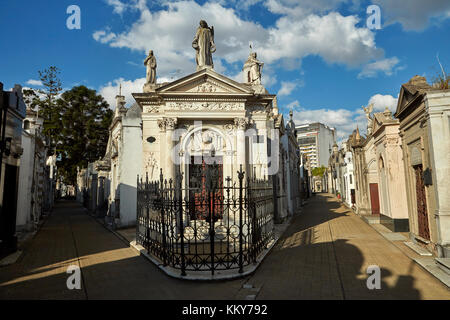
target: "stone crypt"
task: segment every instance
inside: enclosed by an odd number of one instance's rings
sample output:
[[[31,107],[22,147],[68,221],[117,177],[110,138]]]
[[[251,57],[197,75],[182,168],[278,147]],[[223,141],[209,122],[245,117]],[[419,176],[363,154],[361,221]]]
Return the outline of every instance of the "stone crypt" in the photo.
[[[173,82],[159,84],[156,80],[156,59],[151,50],[145,61],[147,68],[147,80],[142,93],[132,93],[142,112],[142,137],[143,173],[137,183],[137,244],[146,249],[151,258],[167,266],[165,271],[169,274],[194,278],[201,274],[208,274],[213,277],[232,277],[248,273],[274,242],[273,227],[274,219],[273,186],[269,177],[278,174],[280,139],[276,122],[281,119],[276,104],[276,96],[268,93],[261,83],[261,71],[263,64],[256,59],[256,53],[251,53],[243,68],[244,80],[241,84],[215,72],[212,54],[215,50],[214,29],[201,21],[192,45],[196,52],[197,71]]]
[[[276,96],[268,93],[261,83],[263,63],[257,60],[257,54],[252,51],[243,66],[243,82],[237,82],[214,71],[213,54],[216,50],[214,39],[214,29],[202,20],[191,45],[196,52],[196,72],[169,83],[157,83],[157,59],[152,49],[144,61],[147,71],[143,93],[132,93],[136,102],[129,108],[125,108],[125,97],[120,94],[116,97],[116,110],[110,129],[108,146],[104,157],[79,172],[79,190],[86,194],[78,199],[88,204],[88,209],[101,215],[101,208],[107,208],[105,220],[115,228],[124,228],[136,225],[136,241],[131,244],[170,275],[187,279],[220,279],[241,276],[253,271],[275,242],[274,223],[281,223],[294,214],[299,207],[299,158],[295,127],[292,117],[286,127],[277,105]]]
[[[182,171],[189,177],[190,171],[189,166],[192,162],[192,158],[200,158],[207,155],[223,166],[223,175],[235,178],[240,165],[244,165],[244,171],[249,170],[247,164],[257,165],[256,175],[258,179],[267,173],[269,161],[267,157],[268,141],[273,139],[274,119],[279,109],[271,107],[276,95],[270,95],[261,84],[261,71],[262,63],[256,60],[256,53],[252,53],[244,66],[244,83],[239,83],[219,74],[214,71],[212,55],[215,49],[213,28],[209,28],[206,22],[202,20],[192,45],[196,49],[197,72],[170,83],[158,84],[156,80],[156,61],[152,50],[146,60],[147,69],[147,82],[144,86],[143,93],[134,93],[133,96],[142,109],[142,121],[144,168],[150,180],[158,179],[161,168],[167,179],[174,178],[175,166],[180,166]],[[245,136],[253,136],[250,140]]]

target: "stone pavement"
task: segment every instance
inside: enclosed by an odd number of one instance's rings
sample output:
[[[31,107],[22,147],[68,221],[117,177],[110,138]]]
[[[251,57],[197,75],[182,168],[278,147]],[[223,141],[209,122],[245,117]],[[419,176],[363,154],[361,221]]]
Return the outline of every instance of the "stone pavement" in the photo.
[[[260,292],[256,295],[256,299],[450,299],[450,291],[440,282],[408,257],[395,245],[367,224],[349,209],[338,202],[332,195],[319,194],[311,198],[300,216],[295,217],[293,222],[267,260],[247,283],[257,288],[261,288]],[[368,290],[366,285],[367,269],[371,264],[381,267],[381,290]]]
[[[315,195],[304,208],[303,213],[295,217],[291,225],[271,252],[253,275],[239,280],[212,282],[191,282],[170,278],[117,237],[102,226],[75,202],[62,201],[57,204],[53,212],[36,237],[23,247],[23,256],[13,265],[0,268],[0,299],[229,299],[438,299],[450,299],[449,290],[410,259],[403,252],[329,195]],[[382,290],[367,290],[365,269],[372,264],[382,267]],[[80,266],[82,273],[82,290],[70,290],[66,289],[67,267],[73,264]]]
[[[34,239],[23,249],[24,253],[17,263],[0,269],[0,299],[233,299],[245,279],[228,282],[211,283],[193,283],[167,277],[154,265],[139,255],[116,236],[97,222],[76,202],[58,202],[52,214]],[[82,279],[82,290],[67,290],[66,281],[69,276],[66,272],[68,266],[73,264],[81,267]]]

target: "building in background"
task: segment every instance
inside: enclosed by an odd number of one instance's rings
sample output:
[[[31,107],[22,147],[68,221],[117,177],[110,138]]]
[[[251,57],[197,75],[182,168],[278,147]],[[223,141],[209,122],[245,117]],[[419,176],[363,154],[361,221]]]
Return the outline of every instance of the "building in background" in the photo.
[[[356,203],[356,196],[354,172],[353,160],[353,156],[350,145],[348,140],[342,144],[341,151],[343,155],[342,172],[343,182],[343,186],[342,199],[344,203],[353,208]]]
[[[0,175],[0,256],[4,256],[17,250],[16,220],[17,216],[17,209],[18,189],[20,158],[23,152],[22,145],[22,122],[25,117],[26,107],[23,99],[22,88],[20,85],[15,85],[12,91],[3,91],[3,85],[0,81]]]
[[[327,167],[329,158],[330,158],[332,146],[336,143],[336,134],[335,129],[321,123],[314,123],[310,124],[305,124],[296,126],[298,143],[302,154],[306,155],[310,163],[311,168],[320,167],[322,166]]]
[[[78,171],[77,184],[77,200],[83,203],[88,210],[100,217],[106,214],[106,222],[114,228],[121,228],[136,225],[137,175],[142,176],[143,169],[142,156],[142,130],[141,107],[135,103],[129,108],[125,108],[125,97],[120,94],[116,96],[116,105],[114,117],[109,130],[110,134],[104,158],[88,164],[87,168]]]

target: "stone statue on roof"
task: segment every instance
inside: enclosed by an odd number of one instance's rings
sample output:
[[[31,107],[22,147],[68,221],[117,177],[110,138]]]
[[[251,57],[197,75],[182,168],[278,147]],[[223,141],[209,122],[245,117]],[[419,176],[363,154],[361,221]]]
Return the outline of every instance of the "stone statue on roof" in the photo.
[[[256,52],[252,52],[249,56],[243,67],[244,75],[244,82],[252,84],[261,84],[262,66],[263,68],[264,63],[260,62],[257,58],[257,54]]]
[[[197,71],[201,70],[205,68],[214,68],[212,54],[216,51],[216,47],[214,41],[214,26],[209,27],[205,20],[201,20],[192,44],[192,46],[196,51],[196,55]]]
[[[148,55],[144,62],[144,64],[147,68],[146,79],[146,83],[149,84],[156,84],[156,68],[157,66],[156,59],[153,53],[153,50],[150,50]]]

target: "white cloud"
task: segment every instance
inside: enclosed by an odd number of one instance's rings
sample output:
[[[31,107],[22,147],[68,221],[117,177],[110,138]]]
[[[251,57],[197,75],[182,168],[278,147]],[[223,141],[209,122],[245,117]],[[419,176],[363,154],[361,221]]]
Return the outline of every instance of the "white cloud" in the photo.
[[[127,80],[120,78],[112,81],[103,86],[99,90],[99,92],[105,99],[109,104],[111,109],[115,109],[116,105],[115,97],[119,94],[119,87],[121,83],[122,89],[122,95],[125,96],[127,106],[129,106],[135,102],[134,98],[132,97],[131,93],[142,92],[144,85],[146,81],[146,78],[141,78],[133,80]]]
[[[278,19],[273,27],[265,28],[255,22],[242,19],[233,8],[224,7],[219,3],[205,3],[201,5],[193,1],[165,2],[163,10],[153,12],[141,1],[139,2],[140,18],[123,32],[119,33],[110,31],[108,27],[94,32],[93,37],[98,42],[108,44],[112,47],[127,48],[142,52],[144,59],[148,49],[153,49],[158,62],[158,73],[165,76],[174,70],[181,70],[183,75],[191,73],[195,70],[195,50],[190,46],[200,18],[214,26],[217,50],[214,56],[214,62],[218,68],[222,59],[228,63],[244,63],[249,53],[248,43],[252,42],[260,60],[268,65],[279,62],[286,68],[300,68],[301,59],[309,55],[319,55],[328,63],[335,63],[356,67],[384,57],[384,51],[376,46],[374,32],[364,27],[358,27],[359,18],[353,15],[344,16],[336,12],[330,12],[322,16],[310,12],[316,12],[319,7],[313,0],[306,2],[314,9],[306,10],[303,19],[297,19],[289,10]],[[324,0],[320,3],[340,3],[345,1]],[[285,0],[284,3],[296,3],[295,1]],[[249,1],[248,6],[257,1]],[[269,0],[268,5],[275,2]]]
[[[102,30],[94,32],[93,37],[95,40],[101,43],[105,44],[111,42],[116,36],[114,33],[110,32],[107,33],[106,31]]]
[[[104,0],[107,4],[113,7],[113,12],[117,14],[122,15],[125,11],[130,10],[137,10],[141,8],[146,5],[145,4],[146,0],[124,0],[129,2],[123,2],[119,0]]]
[[[269,11],[276,14],[290,15],[298,17],[304,16],[308,14],[315,13],[325,13],[338,8],[340,6],[345,3],[358,2],[358,0],[304,0],[300,1],[296,0],[266,0],[265,5]]]
[[[368,64],[364,66],[362,70],[358,75],[358,79],[365,78],[372,78],[377,76],[379,72],[381,72],[390,77],[394,72],[402,69],[404,67],[400,67],[394,68],[399,64],[399,60],[396,56],[391,58],[383,59]]]
[[[389,25],[395,23],[400,23],[405,30],[419,31],[425,29],[428,25],[431,19],[436,18],[446,19],[450,17],[450,1],[446,0],[430,0],[426,1],[422,0],[409,0],[403,4],[400,5],[400,1],[396,0],[373,0],[373,3],[381,6],[382,10],[382,20],[385,21],[384,25]]]
[[[294,16],[300,18],[310,14],[323,14],[331,11],[340,9],[343,5],[347,5],[347,9],[351,12],[365,11],[363,5],[375,4],[381,7],[382,20],[385,26],[395,23],[400,23],[405,30],[419,31],[425,29],[434,18],[437,22],[439,19],[444,20],[450,18],[450,2],[447,0],[410,0],[402,2],[399,0],[375,0],[362,2],[362,0],[304,0],[300,1],[296,0],[266,0],[264,4],[271,13]]]
[[[339,109],[329,109],[325,108],[317,109],[310,109],[301,107],[298,101],[295,101],[287,105],[287,110],[293,109],[294,111],[293,117],[296,124],[297,125],[318,122],[325,124],[336,129],[336,136],[338,141],[341,141],[348,138],[348,137],[356,127],[356,125],[364,125],[363,119],[360,119],[357,112],[341,108]]]
[[[118,14],[121,15],[127,8],[127,4],[123,3],[119,0],[105,0],[107,4],[114,7],[114,11],[113,12]]]
[[[261,81],[263,86],[266,88],[268,88],[276,84],[277,82],[277,76],[274,74],[267,72],[265,73],[263,73]]]
[[[282,81],[281,83],[281,87],[277,94],[277,96],[289,96],[296,87],[297,87],[297,83],[288,81]]]
[[[369,99],[368,105],[373,104],[374,104],[373,111],[374,112],[382,112],[384,111],[387,106],[389,108],[388,109],[394,113],[396,110],[398,98],[394,98],[394,97],[390,95],[386,95],[376,94]]]
[[[30,79],[25,83],[30,85],[33,86],[43,86],[43,85],[42,81],[38,80]]]
[[[296,125],[318,122],[325,124],[336,129],[336,136],[338,144],[348,139],[349,135],[358,127],[361,134],[366,134],[367,128],[367,120],[364,112],[362,108],[358,108],[354,110],[350,110],[341,108],[337,109],[331,109],[325,108],[317,109],[313,109],[302,107],[297,99],[287,105],[285,109],[286,111],[285,117],[288,117],[288,110],[293,109],[294,111],[293,117]],[[370,98],[366,105],[374,103],[374,112],[381,112],[385,110],[386,106],[394,113],[397,105],[397,99],[390,95],[376,94]]]
[[[133,80],[126,80],[123,78],[119,78],[109,82],[101,87],[98,91],[105,99],[109,104],[111,109],[115,109],[116,105],[115,97],[119,94],[119,88],[121,84],[122,90],[122,95],[125,96],[126,104],[127,107],[131,106],[135,101],[131,94],[133,93],[142,92],[144,85],[146,81],[146,78],[140,78]],[[173,81],[173,80],[166,77],[158,77],[158,82],[163,83]]]

